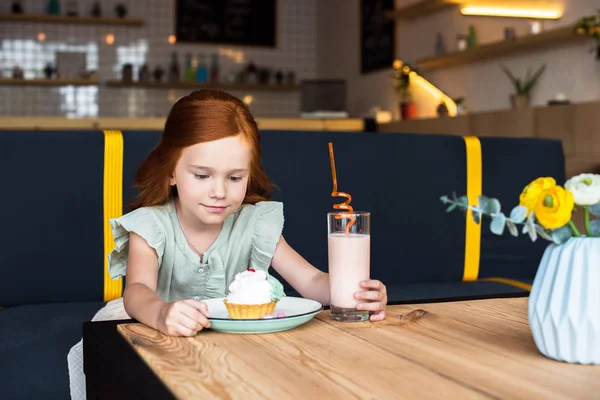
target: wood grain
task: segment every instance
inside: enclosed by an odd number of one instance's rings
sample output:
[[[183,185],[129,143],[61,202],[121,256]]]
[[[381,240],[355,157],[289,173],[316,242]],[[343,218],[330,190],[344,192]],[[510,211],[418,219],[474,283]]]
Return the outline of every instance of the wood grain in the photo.
[[[512,399],[588,399],[597,398],[600,391],[600,366],[586,366],[564,363],[546,358],[536,349],[529,327],[527,317],[527,298],[431,304],[414,306],[390,306],[387,319],[370,330],[355,324],[344,324],[329,320],[327,312],[321,313],[318,318],[344,331],[377,345],[391,353],[405,356],[493,398]],[[428,313],[425,318],[414,321],[404,316],[416,309],[422,309]]]
[[[319,320],[314,320],[309,323],[291,331],[272,334],[254,335],[233,335],[209,331],[203,332],[192,339],[170,338],[139,324],[120,325],[119,331],[180,400],[210,396],[215,398],[240,399],[252,398],[271,399],[315,398],[344,399],[414,398],[435,399],[451,394],[457,398],[474,399],[489,398],[482,394],[465,387],[460,383],[416,363],[409,359],[392,354],[372,344],[352,335],[341,335],[337,328]]]
[[[291,331],[258,335],[235,335],[206,330],[192,338],[167,337],[141,324],[119,325],[118,330],[174,394],[177,398],[184,399],[209,397],[227,399],[250,398],[272,399],[317,398],[345,399],[382,398],[538,399],[595,398],[600,391],[600,367],[567,364],[546,358],[537,351],[530,332],[527,317],[527,298],[431,304],[389,306],[386,320],[381,322],[343,323],[330,320],[326,310],[308,323]]]

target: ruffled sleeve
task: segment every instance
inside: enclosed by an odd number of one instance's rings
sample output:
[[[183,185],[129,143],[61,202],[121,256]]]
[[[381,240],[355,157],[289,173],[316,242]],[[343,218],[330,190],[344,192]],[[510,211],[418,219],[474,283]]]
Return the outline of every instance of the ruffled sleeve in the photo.
[[[252,238],[250,260],[250,264],[253,268],[263,270],[268,272],[277,245],[280,239],[282,233],[284,220],[283,211],[283,204],[280,202],[267,201],[269,202],[260,202],[255,205],[255,214]],[[272,290],[272,298],[278,300],[285,295],[283,285],[274,277],[268,274],[268,280],[270,281]]]
[[[283,203],[269,201],[267,202],[260,202],[255,205],[253,230],[251,246],[250,265],[254,268],[258,268],[267,271],[270,267],[272,258],[282,233],[284,220],[283,213]]]
[[[140,208],[120,217],[110,221],[113,236],[116,246],[109,255],[109,260],[108,271],[112,279],[116,279],[126,275],[126,271],[129,243],[129,233],[134,232],[143,238],[147,242],[149,246],[156,250],[158,257],[158,265],[160,266],[162,261],[165,245],[165,232],[158,219],[152,210],[148,208]]]

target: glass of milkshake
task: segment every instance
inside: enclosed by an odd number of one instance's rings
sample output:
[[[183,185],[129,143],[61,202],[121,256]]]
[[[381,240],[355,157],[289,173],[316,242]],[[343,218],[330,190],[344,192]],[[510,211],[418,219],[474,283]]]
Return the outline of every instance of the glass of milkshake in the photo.
[[[360,286],[361,280],[368,280],[370,276],[370,212],[329,212],[328,217],[328,263],[330,286],[330,319],[346,322],[355,322],[364,321],[369,318],[369,312],[365,310],[357,310],[356,305],[359,301],[354,298],[354,293],[363,290]]]

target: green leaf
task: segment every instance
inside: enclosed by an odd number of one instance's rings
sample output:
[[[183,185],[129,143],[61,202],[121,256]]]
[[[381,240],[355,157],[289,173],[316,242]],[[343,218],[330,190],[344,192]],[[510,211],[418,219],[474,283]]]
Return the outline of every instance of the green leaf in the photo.
[[[468,198],[465,196],[461,196],[455,201],[458,202],[460,207],[466,210],[468,207]]]
[[[527,207],[526,207],[519,205],[512,209],[510,214],[509,219],[513,222],[518,224],[523,222],[527,216]]]
[[[504,214],[498,213],[500,214],[496,214],[492,215],[492,222],[491,220],[490,228],[491,232],[497,235],[502,235],[506,224],[506,218]]]
[[[506,225],[509,231],[512,236],[517,237],[518,235],[518,230],[516,226],[512,221],[508,220],[506,220]]]
[[[503,65],[501,65],[501,68],[508,77],[513,83],[516,87],[516,82],[517,80],[510,70],[505,66]]]
[[[481,213],[479,208],[475,207],[474,207],[471,209],[472,213],[472,217],[475,223],[480,224],[481,220]]]
[[[543,64],[534,74],[533,76],[524,83],[524,93],[529,93],[530,91],[544,72],[546,68],[546,64]]]
[[[523,86],[523,85],[520,78],[517,78],[516,81],[516,89],[517,93],[525,93]]]
[[[572,231],[568,225],[563,226],[563,227],[555,229],[551,231],[552,240],[557,244],[563,244],[573,236],[573,232]]]
[[[589,207],[589,212],[593,215],[597,217],[600,217],[600,202]]]
[[[546,229],[541,226],[536,224],[535,227],[537,234],[541,237],[546,240],[553,241],[552,237],[548,232]]]
[[[532,218],[528,218],[525,223],[523,228],[522,233],[525,234],[527,233],[532,241],[534,243],[537,239],[537,234],[536,230],[535,225]]]
[[[479,207],[483,213],[489,215],[496,214],[500,212],[501,206],[499,200],[482,195],[478,197]]]
[[[451,204],[448,208],[447,206],[446,212],[450,212],[454,210],[458,205],[455,203]]]
[[[600,234],[600,220],[596,219],[594,221],[593,219],[590,223],[591,232],[592,236],[599,236]]]
[[[467,198],[464,196],[460,198],[456,199],[455,195],[453,200],[447,197],[449,196],[444,195],[440,197],[440,201],[445,204],[450,204],[450,206],[446,209],[446,213],[447,212],[453,211],[455,208],[459,207],[463,209],[466,209],[468,203],[467,202]]]

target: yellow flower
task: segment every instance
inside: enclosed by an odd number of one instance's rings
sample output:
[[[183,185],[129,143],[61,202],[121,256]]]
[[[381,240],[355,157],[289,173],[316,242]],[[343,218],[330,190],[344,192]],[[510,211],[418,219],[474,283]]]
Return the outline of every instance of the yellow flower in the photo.
[[[554,229],[559,228],[567,224],[571,219],[574,206],[574,198],[571,192],[559,186],[554,186],[543,191],[540,196],[534,210],[535,216],[539,223],[544,227],[548,229]]]
[[[542,177],[533,181],[526,186],[520,196],[520,205],[526,207],[528,210],[527,215],[534,209],[542,192],[545,190],[556,186],[556,180],[550,177]]]

